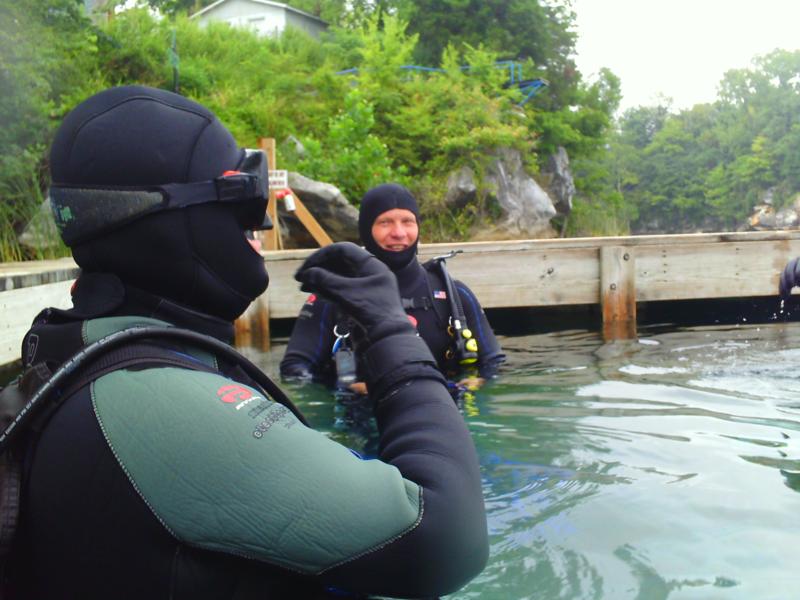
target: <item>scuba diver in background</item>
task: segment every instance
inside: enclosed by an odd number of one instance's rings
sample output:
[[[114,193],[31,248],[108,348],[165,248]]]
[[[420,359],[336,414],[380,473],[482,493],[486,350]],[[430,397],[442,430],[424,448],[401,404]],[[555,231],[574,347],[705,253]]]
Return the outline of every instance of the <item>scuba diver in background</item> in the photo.
[[[359,214],[359,235],[366,249],[388,266],[396,276],[403,307],[435,358],[439,368],[448,380],[456,378],[462,386],[477,387],[484,379],[493,377],[505,357],[476,297],[464,283],[452,280],[446,270],[444,256],[421,265],[417,259],[419,232],[419,210],[415,197],[404,187],[397,184],[382,184],[368,191],[362,199]],[[362,394],[366,392],[361,364],[354,365],[348,337],[348,324],[336,307],[313,293],[301,309],[280,366],[281,375],[287,379],[312,379],[341,388],[345,387]]]
[[[779,296],[785,301],[789,299],[793,288],[800,286],[800,256],[789,261],[780,275],[779,284]]]
[[[19,457],[21,473],[20,521],[9,563],[1,564],[16,598],[35,599],[163,598],[186,599],[429,597],[453,593],[483,569],[489,551],[479,468],[472,439],[427,346],[416,335],[401,306],[395,277],[384,264],[353,243],[332,244],[311,255],[295,275],[305,291],[326,295],[351,319],[354,348],[373,396],[380,437],[380,459],[367,461],[306,425],[301,414],[266,376],[230,347],[234,320],[268,287],[264,260],[245,236],[266,225],[267,167],[264,152],[239,149],[230,133],[208,109],[179,95],[139,85],[106,89],[81,103],[65,117],[51,148],[51,202],[59,230],[82,271],[72,289],[72,309],[47,308],[37,316],[23,343],[23,376],[10,387],[27,396],[27,405],[0,437],[0,458]],[[4,533],[9,505],[1,498]]]

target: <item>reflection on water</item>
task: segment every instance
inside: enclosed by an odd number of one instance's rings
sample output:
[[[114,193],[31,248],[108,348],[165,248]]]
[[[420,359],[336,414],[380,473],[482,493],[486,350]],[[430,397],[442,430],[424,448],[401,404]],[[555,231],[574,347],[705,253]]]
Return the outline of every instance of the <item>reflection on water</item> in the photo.
[[[501,341],[510,359],[500,378],[479,392],[466,417],[481,460],[492,547],[489,567],[452,599],[773,599],[800,598],[800,328],[799,323],[765,325],[685,328],[670,331],[642,330],[638,341],[603,344],[594,332],[574,331],[505,338]],[[375,433],[370,423],[355,426],[349,406],[333,402],[326,391],[309,386],[291,388],[312,423],[351,448],[374,452]],[[284,346],[279,345],[271,352],[254,358],[274,374]]]

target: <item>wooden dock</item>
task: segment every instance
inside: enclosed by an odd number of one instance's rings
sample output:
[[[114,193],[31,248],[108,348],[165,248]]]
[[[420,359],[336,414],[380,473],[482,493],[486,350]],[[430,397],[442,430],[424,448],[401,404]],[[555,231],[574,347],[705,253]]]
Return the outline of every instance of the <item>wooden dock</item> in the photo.
[[[421,260],[459,249],[463,252],[447,262],[450,273],[470,286],[485,308],[541,307],[595,304],[602,306],[604,336],[608,339],[636,336],[636,302],[769,296],[777,295],[778,277],[787,261],[800,254],[800,231],[760,232],[560,239],[444,244],[427,244],[420,247]],[[69,307],[69,288],[77,270],[70,259],[58,261],[0,264],[0,364],[10,363],[19,357],[21,339],[35,314],[45,306]],[[292,274],[313,250],[266,251],[265,257],[271,281],[268,291],[252,305],[237,323],[237,342],[266,344],[269,339],[269,319],[295,318],[305,298]]]

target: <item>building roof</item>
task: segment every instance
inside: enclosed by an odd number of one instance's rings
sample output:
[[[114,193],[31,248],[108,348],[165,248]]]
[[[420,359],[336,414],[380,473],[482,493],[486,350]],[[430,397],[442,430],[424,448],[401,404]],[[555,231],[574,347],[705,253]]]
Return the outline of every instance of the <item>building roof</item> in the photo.
[[[283,9],[287,11],[295,13],[307,18],[317,21],[327,26],[329,24],[322,19],[304,11],[295,8],[283,3],[275,2],[268,0],[248,0],[251,2]],[[192,15],[191,18],[197,17],[228,1],[229,0],[218,0]]]

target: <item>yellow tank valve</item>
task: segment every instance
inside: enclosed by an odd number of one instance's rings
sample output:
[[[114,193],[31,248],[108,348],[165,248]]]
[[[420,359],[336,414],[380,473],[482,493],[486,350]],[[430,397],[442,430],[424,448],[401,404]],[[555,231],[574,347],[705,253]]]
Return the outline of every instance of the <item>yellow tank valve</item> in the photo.
[[[474,336],[473,335],[470,329],[465,328],[461,331],[463,338],[468,339],[472,338]]]
[[[476,352],[478,351],[478,347],[477,342],[475,339],[468,339],[465,345],[466,349],[470,351],[471,352]]]

